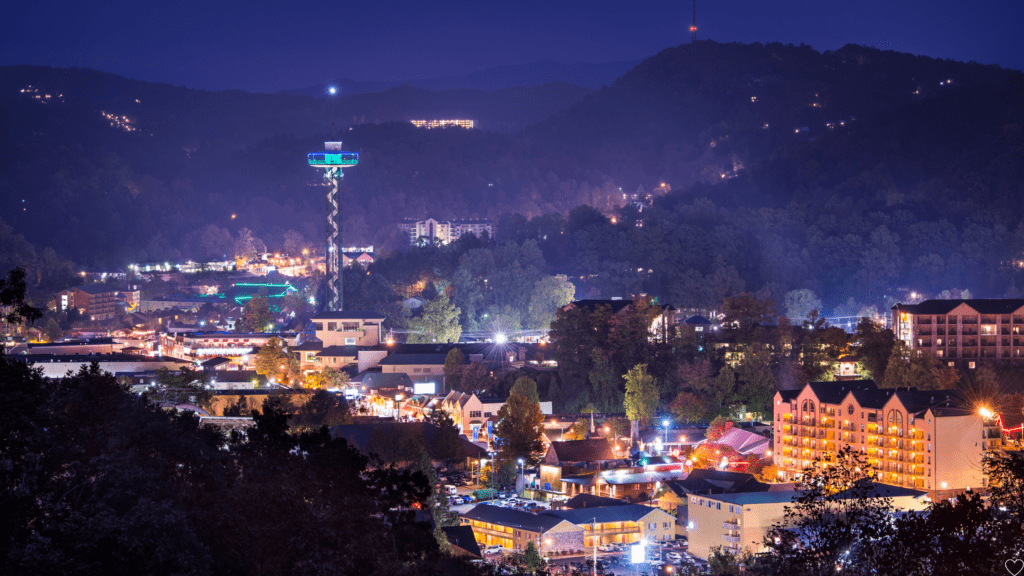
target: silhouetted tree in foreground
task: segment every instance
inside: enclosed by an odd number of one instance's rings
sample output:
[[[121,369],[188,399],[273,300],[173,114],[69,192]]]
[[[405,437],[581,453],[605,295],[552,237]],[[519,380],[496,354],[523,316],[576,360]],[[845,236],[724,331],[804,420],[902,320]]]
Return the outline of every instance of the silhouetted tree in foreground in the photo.
[[[897,511],[884,485],[872,482],[874,475],[863,455],[846,448],[839,451],[835,460],[806,470],[801,494],[787,510],[783,521],[772,529],[764,541],[766,552],[758,555],[751,570],[758,574],[784,574],[798,576],[821,576],[838,574],[898,574],[906,576],[961,576],[1002,573],[1006,561],[1019,557],[1020,537],[1024,532],[1024,459],[1018,453],[993,453],[986,458],[984,466],[992,487],[988,500],[976,492],[967,492],[954,498],[930,504],[926,511]]]
[[[428,524],[415,522],[413,507],[426,505],[431,491],[424,474],[372,462],[342,439],[332,439],[324,427],[296,434],[289,433],[289,414],[269,403],[253,413],[256,425],[245,436],[236,433],[228,437],[211,428],[200,427],[194,414],[163,411],[144,398],[130,393],[94,364],[62,380],[47,380],[22,361],[0,355],[0,515],[0,557],[6,573],[17,574],[390,574],[478,574],[480,570],[441,551]]]

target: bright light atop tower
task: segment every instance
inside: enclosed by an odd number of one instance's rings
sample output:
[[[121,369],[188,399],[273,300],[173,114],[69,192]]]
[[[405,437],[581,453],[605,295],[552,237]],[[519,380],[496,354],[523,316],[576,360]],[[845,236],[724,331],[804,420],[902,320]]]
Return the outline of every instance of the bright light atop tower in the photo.
[[[507,343],[508,339],[507,336],[503,333],[497,333],[495,336],[495,342],[498,344],[503,344]]]
[[[979,414],[984,418],[989,419],[993,417],[994,413],[988,409],[983,407],[979,410]]]
[[[335,86],[329,86],[328,89],[328,93],[333,96],[334,95],[336,95],[337,91],[337,87]]]

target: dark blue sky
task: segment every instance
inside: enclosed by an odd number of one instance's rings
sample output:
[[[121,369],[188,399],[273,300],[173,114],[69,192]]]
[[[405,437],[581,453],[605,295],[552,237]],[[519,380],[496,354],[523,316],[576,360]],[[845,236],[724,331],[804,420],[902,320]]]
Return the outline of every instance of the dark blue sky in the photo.
[[[0,24],[0,64],[30,64],[89,67],[130,77],[198,88],[264,91],[303,87],[341,77],[369,80],[462,74],[494,66],[543,60],[602,62],[643,58],[689,40],[690,1],[522,0],[518,2],[442,0],[415,2],[382,0],[375,2],[191,0],[160,2],[91,2],[55,0],[46,2],[19,2],[6,4]],[[925,1],[881,0],[840,1],[817,0],[704,0],[698,3],[699,38],[719,41],[805,43],[819,50],[834,49],[848,43],[876,43],[916,54],[1024,69],[1024,4],[1022,0]]]

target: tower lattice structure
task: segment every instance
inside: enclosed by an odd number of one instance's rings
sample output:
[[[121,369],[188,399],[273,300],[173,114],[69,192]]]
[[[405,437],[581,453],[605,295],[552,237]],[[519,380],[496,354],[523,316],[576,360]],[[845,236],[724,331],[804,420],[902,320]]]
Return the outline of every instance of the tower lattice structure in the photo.
[[[342,259],[341,255],[343,222],[342,218],[341,189],[344,168],[358,165],[358,152],[342,152],[342,142],[325,142],[325,151],[308,153],[308,165],[324,170],[324,179],[327,187],[326,200],[326,245],[325,254],[326,294],[325,311],[342,311],[343,306]]]

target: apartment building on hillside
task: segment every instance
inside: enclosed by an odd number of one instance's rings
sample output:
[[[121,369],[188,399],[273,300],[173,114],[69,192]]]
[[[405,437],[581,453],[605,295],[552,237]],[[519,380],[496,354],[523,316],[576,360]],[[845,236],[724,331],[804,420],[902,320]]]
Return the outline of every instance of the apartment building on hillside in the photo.
[[[974,369],[979,361],[988,361],[1024,360],[1024,299],[971,299],[967,300],[927,300],[917,304],[896,304],[892,309],[893,326],[896,337],[912,349],[923,351],[952,366],[958,365],[970,369]]]
[[[988,479],[981,471],[984,454],[1002,448],[1002,432],[995,415],[980,408],[965,405],[952,390],[919,391],[915,388],[879,389],[872,380],[810,383],[801,390],[777,392],[775,396],[774,463],[780,468],[779,481],[798,480],[816,461],[831,462],[838,449],[848,445],[865,456],[876,473],[876,481],[888,484],[927,491],[933,499],[947,498],[971,488],[980,489],[987,487]]]

